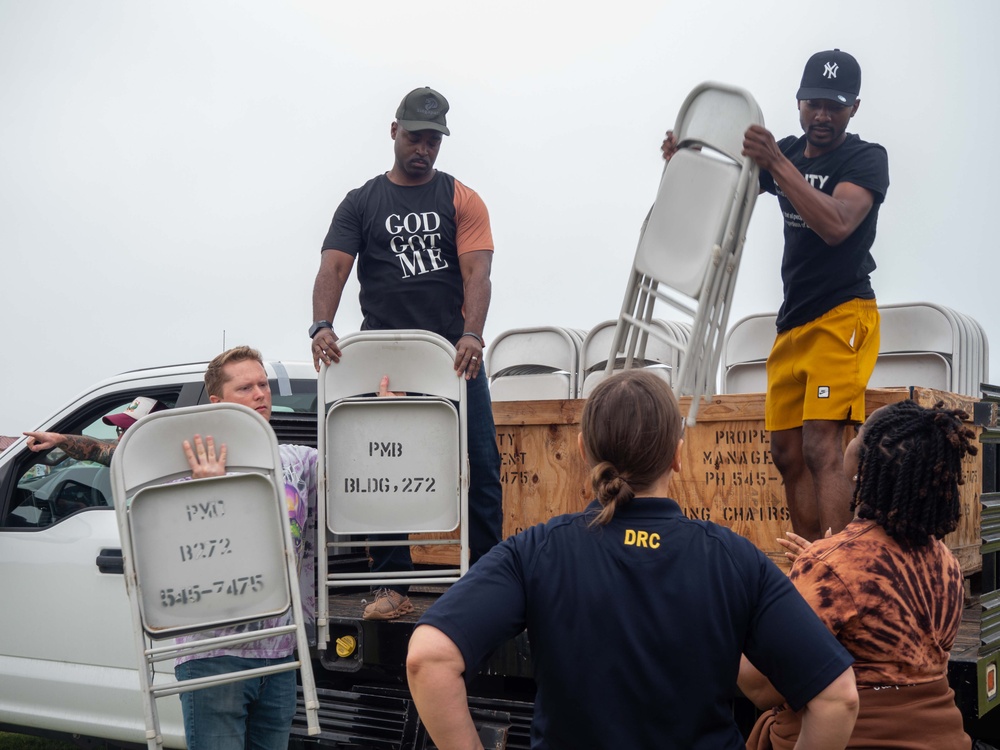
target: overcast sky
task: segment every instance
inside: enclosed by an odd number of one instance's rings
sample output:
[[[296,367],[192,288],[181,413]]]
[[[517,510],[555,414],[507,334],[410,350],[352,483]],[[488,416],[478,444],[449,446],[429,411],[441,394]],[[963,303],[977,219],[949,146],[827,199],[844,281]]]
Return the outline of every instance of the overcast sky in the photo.
[[[880,216],[873,283],[881,304],[930,301],[976,317],[1000,349],[1000,334],[989,298],[995,286],[996,238],[987,228],[997,213],[1000,106],[995,43],[1000,4],[992,0],[803,3],[798,0],[606,3],[440,0],[436,3],[215,0],[0,0],[0,257],[3,321],[0,336],[0,434],[15,435],[36,425],[87,385],[126,369],[210,359],[226,345],[249,343],[272,359],[308,359],[312,287],[323,239],[335,207],[347,191],[392,166],[389,126],[401,97],[412,88],[429,84],[449,98],[451,137],[445,139],[437,164],[479,192],[490,210],[496,246],[487,340],[509,328],[548,324],[589,328],[618,314],[642,219],[655,194],[661,170],[658,144],[689,90],[712,79],[744,87],[755,96],[776,136],[800,133],[794,99],[803,64],[811,53],[836,46],[856,55],[863,69],[862,104],[849,130],[888,148],[891,186]],[[781,218],[774,197],[763,195],[751,220],[731,321],[780,305]],[[336,322],[341,336],[360,325],[355,286],[349,289]],[[1000,380],[1000,359],[993,355],[992,380]]]

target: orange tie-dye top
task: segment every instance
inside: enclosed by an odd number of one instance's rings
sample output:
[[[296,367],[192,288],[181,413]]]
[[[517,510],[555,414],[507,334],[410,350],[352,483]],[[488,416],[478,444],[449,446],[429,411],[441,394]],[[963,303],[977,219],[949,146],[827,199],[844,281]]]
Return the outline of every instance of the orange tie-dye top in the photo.
[[[958,561],[942,541],[936,541],[925,547],[905,549],[873,521],[854,521],[836,536],[817,541],[795,561],[789,578],[825,624],[857,661],[854,665],[858,687],[927,683],[946,675],[949,653],[959,629],[963,600],[963,577]]]

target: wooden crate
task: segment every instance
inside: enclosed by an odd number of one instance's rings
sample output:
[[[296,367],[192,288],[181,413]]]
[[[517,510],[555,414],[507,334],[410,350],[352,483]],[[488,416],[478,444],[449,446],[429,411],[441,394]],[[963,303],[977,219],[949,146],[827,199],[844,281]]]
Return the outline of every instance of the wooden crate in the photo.
[[[503,534],[505,538],[556,515],[582,510],[589,503],[590,493],[587,483],[587,470],[578,448],[579,423],[583,400],[549,401],[498,402],[493,405],[498,447],[501,461],[501,478],[503,497]],[[457,550],[453,548],[413,546],[411,550],[414,563],[457,565]],[[440,538],[453,535],[413,535],[419,538]]]
[[[769,436],[764,427],[764,394],[715,395],[699,408],[697,425],[685,429],[682,471],[672,479],[672,495],[688,517],[713,521],[746,537],[786,570],[788,565],[776,540],[791,528],[781,478],[771,459]],[[578,447],[579,424],[583,400],[498,402],[493,409],[500,455],[505,537],[560,514],[582,510],[593,498],[588,473]],[[958,529],[946,538],[967,575],[981,569],[980,542],[980,494],[982,459],[979,455],[965,458],[965,483],[961,488],[963,514]],[[973,400],[953,394],[921,388],[871,389],[866,395],[866,414],[886,404],[910,398],[927,407],[940,401],[971,413]],[[415,563],[456,564],[456,549],[412,547]],[[852,426],[845,429],[844,445],[854,436]],[[690,398],[681,399],[682,412],[686,413]]]

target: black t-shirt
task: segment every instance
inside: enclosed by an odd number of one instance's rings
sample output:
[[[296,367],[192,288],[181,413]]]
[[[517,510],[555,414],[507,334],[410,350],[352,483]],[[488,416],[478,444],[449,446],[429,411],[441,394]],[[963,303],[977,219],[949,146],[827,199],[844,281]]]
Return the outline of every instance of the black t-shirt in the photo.
[[[805,324],[850,299],[875,299],[869,276],[877,266],[870,251],[875,238],[878,213],[889,184],[886,150],[878,144],[864,142],[857,135],[849,134],[844,143],[832,152],[813,158],[804,157],[807,138],[790,136],[778,142],[779,149],[796,167],[809,183],[830,196],[839,183],[850,183],[871,191],[874,203],[868,214],[855,231],[840,245],[831,247],[809,228],[767,171],[760,172],[760,186],[777,197],[783,214],[785,244],[781,271],[785,298],[778,314],[777,329],[782,331]]]
[[[436,332],[455,344],[464,331],[464,284],[458,258],[465,251],[494,250],[486,207],[476,193],[445,172],[437,172],[429,182],[418,186],[402,186],[392,183],[384,174],[349,192],[336,211],[322,248],[343,251],[357,258],[363,330],[421,329]]]

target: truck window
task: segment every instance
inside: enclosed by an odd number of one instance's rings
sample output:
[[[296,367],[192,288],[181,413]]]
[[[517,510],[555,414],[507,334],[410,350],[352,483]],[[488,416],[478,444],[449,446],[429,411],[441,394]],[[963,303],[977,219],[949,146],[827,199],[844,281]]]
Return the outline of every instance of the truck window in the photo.
[[[316,414],[316,397],[317,389],[315,380],[292,379],[281,382],[271,379],[270,382],[272,394],[272,412]]]
[[[92,508],[112,508],[113,504],[108,467],[89,461],[81,461],[68,457],[60,451],[54,450],[45,455],[31,454],[17,478],[11,505],[4,526],[44,528],[80,511]]]
[[[113,503],[109,468],[96,462],[75,459],[57,448],[43,453],[34,453],[25,447],[16,462],[14,480],[1,527],[16,529],[39,529],[48,527],[68,517],[84,511],[113,509]],[[122,411],[137,394],[123,394],[89,404],[77,415],[54,431],[70,434],[80,434],[102,440],[116,439],[116,429],[101,420],[104,415]],[[171,407],[176,402],[176,395],[151,394]]]

